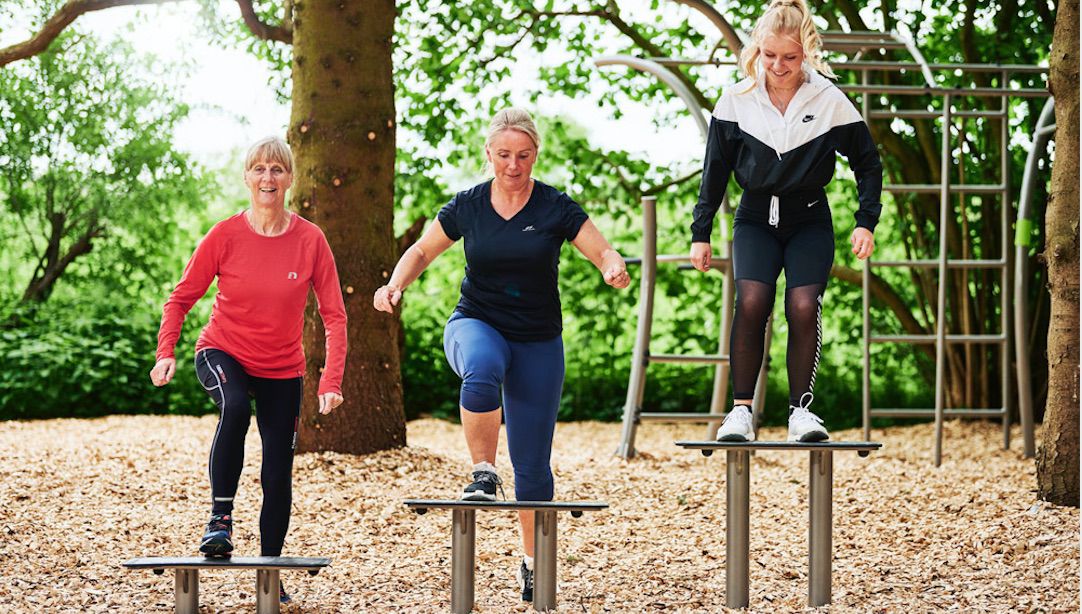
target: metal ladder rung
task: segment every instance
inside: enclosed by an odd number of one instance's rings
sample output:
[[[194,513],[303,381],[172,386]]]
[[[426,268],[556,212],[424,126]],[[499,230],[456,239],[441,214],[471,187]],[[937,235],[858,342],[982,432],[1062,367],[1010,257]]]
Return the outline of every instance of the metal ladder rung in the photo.
[[[884,184],[882,190],[894,193],[916,193],[939,194],[943,188],[940,184]],[[1005,190],[1005,186],[1001,184],[950,184],[949,191],[953,193],[986,194],[994,194],[1001,193]]]
[[[937,410],[922,408],[880,408],[870,410],[870,415],[874,417],[924,417],[935,416]],[[943,415],[949,417],[999,417],[1005,415],[1007,411],[1003,408],[993,409],[954,408],[943,410]]]
[[[904,110],[891,111],[875,110],[869,112],[870,117],[874,119],[938,119],[943,117],[942,111]],[[956,110],[952,112],[952,117],[979,118],[1002,118],[1006,116],[1003,111]],[[832,67],[836,65],[832,63]]]
[[[659,255],[654,259],[658,263],[673,263],[690,264],[689,255],[673,255]],[[716,267],[727,266],[729,262],[729,258],[725,258],[716,255],[712,255],[711,260],[711,266]],[[634,265],[641,265],[643,261],[643,257],[624,257],[625,264]]]
[[[684,355],[662,354],[654,354],[647,357],[648,361],[653,363],[692,364],[729,364],[729,355]]]
[[[974,269],[1001,268],[1007,265],[1006,261],[1002,259],[990,260],[992,259],[980,260],[947,259],[947,267],[954,269]],[[928,259],[921,260],[881,261],[869,261],[868,265],[874,267],[901,267],[924,268],[938,268],[940,260]]]
[[[639,421],[674,422],[709,422],[720,421],[724,419],[724,415],[719,414],[663,412],[645,412],[638,415]]]
[[[952,344],[979,344],[983,343],[994,344],[1000,344],[1006,342],[1006,335],[1002,334],[974,335],[949,334],[944,336],[946,342]],[[924,344],[934,344],[936,340],[936,335],[876,335],[869,338],[870,343],[901,343]]]

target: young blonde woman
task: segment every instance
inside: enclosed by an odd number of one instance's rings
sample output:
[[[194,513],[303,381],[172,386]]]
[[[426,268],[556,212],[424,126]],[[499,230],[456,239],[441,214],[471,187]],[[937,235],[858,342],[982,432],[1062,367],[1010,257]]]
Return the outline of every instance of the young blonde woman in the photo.
[[[788,324],[787,366],[790,398],[789,439],[795,441],[821,441],[830,438],[819,417],[810,410],[821,349],[824,295],[834,255],[833,223],[824,188],[833,177],[837,153],[847,158],[857,178],[859,204],[850,241],[853,254],[861,260],[872,255],[875,229],[881,211],[882,165],[868,129],[851,101],[828,79],[837,78],[822,58],[820,37],[804,0],[777,0],[770,3],[753,30],[750,44],[742,52],[741,65],[747,77],[726,90],[712,114],[700,194],[692,225],[691,263],[701,272],[710,269],[710,238],[713,222],[732,175],[743,192],[734,223],[733,262],[737,294],[730,349],[734,406],[716,435],[720,441],[750,441],[755,439],[750,408],[763,355],[765,326],[773,308],[776,281],[783,269],[786,275],[785,314]]]
[[[530,177],[542,141],[530,116],[523,110],[512,108],[499,111],[492,120],[484,150],[494,178],[457,194],[444,208],[420,239],[403,254],[387,284],[375,290],[373,307],[392,314],[407,286],[459,238],[463,239],[467,264],[459,301],[445,328],[444,345],[447,360],[462,379],[459,412],[473,464],[472,483],[464,488],[463,500],[495,500],[500,483],[495,463],[502,414],[505,419],[509,451],[515,478],[515,497],[520,501],[551,501],[554,490],[550,457],[564,374],[561,306],[558,288],[558,261],[563,243],[570,242],[599,269],[607,285],[625,289],[630,282],[622,257],[611,247],[580,206],[565,193]],[[533,601],[533,512],[520,514],[524,556],[517,573],[523,601]]]

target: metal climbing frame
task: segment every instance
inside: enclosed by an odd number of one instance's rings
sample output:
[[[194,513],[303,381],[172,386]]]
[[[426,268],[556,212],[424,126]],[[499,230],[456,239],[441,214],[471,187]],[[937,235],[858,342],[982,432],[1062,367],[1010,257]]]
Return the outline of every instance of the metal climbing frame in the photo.
[[[860,96],[864,120],[942,120],[941,183],[928,185],[886,184],[883,189],[893,194],[940,194],[940,229],[946,229],[953,194],[997,194],[1002,199],[1000,233],[1003,252],[998,259],[948,259],[947,232],[941,232],[938,258],[925,260],[865,261],[863,269],[863,351],[862,410],[864,438],[870,440],[871,417],[935,417],[934,463],[941,464],[943,420],[948,416],[1001,417],[1005,448],[1009,446],[1009,396],[1010,313],[1008,248],[1011,195],[1009,153],[1009,99],[1015,97],[1048,97],[1045,89],[1005,87],[1011,74],[1046,73],[1048,68],[1026,65],[972,64],[929,64],[912,41],[893,32],[823,32],[824,49],[860,56],[869,51],[889,50],[909,53],[913,62],[852,60],[832,64],[833,69],[860,71],[861,85],[840,85],[841,90]],[[728,372],[728,330],[732,315],[733,283],[730,264],[731,238],[724,236],[725,253],[719,259],[725,272],[719,352],[714,356],[650,355],[649,347],[657,262],[683,261],[687,256],[657,256],[655,199],[643,199],[644,251],[642,259],[630,259],[643,265],[638,328],[624,413],[622,438],[617,453],[624,458],[632,457],[637,426],[643,419],[709,421],[707,437],[711,437],[726,401]],[[935,335],[874,335],[870,325],[871,268],[875,267],[911,267],[938,270]],[[929,409],[871,408],[871,343],[935,344],[936,364],[935,407]],[[952,344],[993,344],[1000,347],[1002,408],[945,408],[945,349]],[[646,367],[650,362],[711,363],[717,364],[710,414],[641,413]],[[946,332],[946,289],[950,269],[995,269],[1001,271],[1001,329],[998,334],[978,335],[956,334]],[[996,185],[951,184],[951,136],[956,119],[983,118],[1001,121],[1000,181]],[[621,64],[653,74],[676,90],[706,134],[702,109],[668,66],[691,65],[735,66],[735,60],[613,57],[595,59],[597,66]],[[935,71],[999,74],[1001,87],[942,88],[935,82]],[[941,110],[875,109],[870,102],[876,95],[938,97],[943,101]],[[741,37],[717,11],[701,0],[675,0],[702,12],[721,32],[735,58],[739,54],[733,43]],[[912,71],[921,75],[924,83],[918,86],[870,84],[871,73]],[[1019,401],[1026,457],[1034,455],[1032,405],[1029,398]],[[1000,109],[954,109],[956,104],[971,96],[1000,99]],[[769,351],[765,353],[756,390],[754,416],[760,416]],[[1019,395],[1028,394],[1030,387],[1028,368],[1017,369]],[[1016,313],[1016,330],[1025,330],[1023,308],[1020,318]],[[768,325],[766,345],[769,349],[771,329]],[[1024,191],[1022,209],[1029,194]],[[1025,361],[1020,349],[1019,365]],[[722,211],[730,212],[726,201]]]
[[[871,418],[876,417],[933,417],[935,422],[933,459],[937,467],[941,464],[943,423],[944,417],[998,417],[1002,421],[1004,448],[1008,448],[1010,440],[1010,296],[1007,290],[1010,286],[1008,254],[1011,200],[1009,136],[1010,98],[1049,96],[1044,89],[1013,89],[1005,87],[1011,74],[1046,72],[1044,68],[1034,66],[978,64],[927,64],[911,42],[898,39],[892,47],[907,49],[916,63],[853,61],[833,64],[834,69],[860,70],[862,86],[841,86],[846,91],[860,94],[862,112],[866,122],[879,119],[942,120],[940,184],[886,184],[883,189],[893,194],[940,194],[940,234],[937,258],[924,260],[866,260],[862,272],[863,298],[863,341],[862,408],[864,439],[870,440]],[[871,271],[872,267],[903,267],[937,269],[936,333],[929,335],[877,335],[870,329]],[[871,408],[871,371],[870,348],[873,343],[935,344],[935,406],[931,408]],[[947,408],[945,396],[946,349],[952,344],[991,344],[1000,347],[1001,394],[1002,406],[997,408]],[[980,335],[951,333],[946,330],[946,293],[949,271],[958,269],[991,269],[1000,271],[1000,333]],[[950,198],[954,195],[993,194],[1001,197],[1000,242],[1003,251],[997,259],[949,258],[947,242],[948,216],[959,215],[952,207]],[[998,183],[983,185],[952,183],[952,136],[956,120],[965,121],[971,117],[1000,121],[1000,179]],[[961,70],[967,73],[994,73],[1000,76],[1000,87],[951,88],[938,86],[933,75],[934,70]],[[937,97],[942,99],[942,110],[908,110],[874,109],[871,102],[876,95]],[[885,86],[868,84],[870,72],[895,72],[919,67],[926,86]],[[886,48],[881,42],[868,39],[865,33],[850,35],[830,33],[835,41],[861,51]],[[1032,407],[1028,401],[1021,404],[1025,455],[1033,455]],[[972,95],[1000,99],[999,109],[955,109],[957,105]],[[1029,390],[1028,372],[1025,381],[1019,380],[1019,390]]]

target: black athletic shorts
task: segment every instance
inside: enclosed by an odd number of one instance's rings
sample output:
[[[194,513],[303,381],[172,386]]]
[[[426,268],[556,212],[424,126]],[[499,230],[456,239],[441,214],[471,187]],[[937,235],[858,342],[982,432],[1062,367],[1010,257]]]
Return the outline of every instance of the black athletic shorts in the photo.
[[[733,252],[734,276],[736,280],[749,279],[775,285],[781,270],[785,270],[787,288],[827,283],[834,256],[834,233],[831,217],[826,217],[822,219],[776,228],[768,224],[736,219],[734,225]]]

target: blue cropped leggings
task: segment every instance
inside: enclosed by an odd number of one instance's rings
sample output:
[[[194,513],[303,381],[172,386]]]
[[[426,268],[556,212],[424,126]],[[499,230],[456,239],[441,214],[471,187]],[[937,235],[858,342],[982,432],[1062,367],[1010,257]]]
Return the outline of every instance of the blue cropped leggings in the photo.
[[[514,473],[516,499],[522,501],[550,501],[553,496],[553,481],[550,465],[552,443],[564,376],[564,360],[562,337],[535,342],[511,342],[490,325],[477,319],[456,316],[445,326],[444,349],[450,366],[462,380],[460,403],[465,410],[473,412],[491,412],[503,407],[509,451]]]

